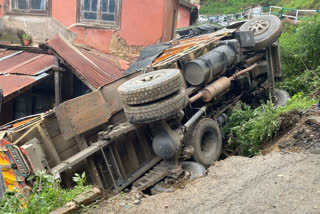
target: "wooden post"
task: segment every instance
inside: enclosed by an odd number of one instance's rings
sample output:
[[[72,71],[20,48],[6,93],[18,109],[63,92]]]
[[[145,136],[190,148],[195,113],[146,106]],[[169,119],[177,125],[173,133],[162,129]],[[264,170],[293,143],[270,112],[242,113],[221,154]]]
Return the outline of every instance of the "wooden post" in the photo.
[[[40,124],[36,125],[36,126],[44,142],[50,152],[51,155],[55,163],[55,165],[57,165],[62,162],[61,161],[60,158],[52,141],[45,126],[42,124]]]
[[[55,69],[54,74],[55,90],[55,105],[58,106],[61,102],[61,88],[60,73],[59,69]],[[57,56],[55,56],[55,60],[54,65],[55,63],[55,68],[59,68],[60,62],[59,64],[59,60]]]

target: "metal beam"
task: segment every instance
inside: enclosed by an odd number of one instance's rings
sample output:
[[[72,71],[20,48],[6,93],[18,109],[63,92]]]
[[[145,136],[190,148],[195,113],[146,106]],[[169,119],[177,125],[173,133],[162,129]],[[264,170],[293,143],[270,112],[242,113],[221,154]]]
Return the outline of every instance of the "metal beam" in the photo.
[[[34,47],[18,46],[8,45],[0,44],[0,49],[14,50],[19,51],[23,51],[27,52],[43,54],[47,54],[52,55],[52,54],[53,53],[46,48],[38,47]]]

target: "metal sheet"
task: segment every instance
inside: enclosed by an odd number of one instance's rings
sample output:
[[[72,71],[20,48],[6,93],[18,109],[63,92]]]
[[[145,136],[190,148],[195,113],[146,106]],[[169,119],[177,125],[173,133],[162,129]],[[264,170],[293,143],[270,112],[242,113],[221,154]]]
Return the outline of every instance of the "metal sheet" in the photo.
[[[38,75],[46,71],[54,65],[54,57],[49,55],[42,55],[41,57],[29,62],[29,63],[24,64],[20,67],[14,68],[16,69],[12,69],[7,73],[14,74],[35,75]],[[1,62],[0,65],[1,67]]]
[[[24,52],[22,53],[21,53],[6,59],[0,62],[0,74],[4,74],[9,69],[17,67],[21,67],[18,65],[22,65],[27,61],[31,60],[34,58],[38,58],[39,56],[39,54]]]
[[[122,72],[120,68],[114,66],[114,62],[110,61],[110,59],[106,58],[102,60],[101,58],[93,55],[88,55],[88,53],[85,54],[77,48],[67,40],[60,34],[59,34],[52,39],[48,41],[47,46],[54,51],[68,64],[73,68],[76,75],[90,88],[97,88],[110,82],[118,78]]]
[[[0,61],[2,61],[10,57],[11,56],[21,53],[21,51],[8,50],[4,49],[0,49]]]
[[[34,78],[26,76],[7,75],[4,75],[0,76],[0,87],[2,88],[3,92],[3,96],[5,97],[12,93],[25,87],[35,82],[36,81]]]
[[[35,82],[48,76],[48,74],[43,74],[41,75],[36,77],[20,75],[0,75],[0,87],[3,91],[4,101],[5,102],[9,101],[15,95],[20,93],[26,89],[34,85]]]

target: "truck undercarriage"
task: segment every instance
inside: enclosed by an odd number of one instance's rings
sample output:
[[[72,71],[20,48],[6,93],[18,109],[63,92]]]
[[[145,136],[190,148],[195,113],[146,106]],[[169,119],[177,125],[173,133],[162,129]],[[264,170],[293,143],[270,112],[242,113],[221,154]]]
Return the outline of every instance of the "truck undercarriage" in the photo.
[[[233,29],[224,29],[208,34],[190,38],[173,40],[165,44],[151,46],[142,51],[139,60],[127,70],[125,76],[90,93],[62,103],[52,111],[35,116],[18,120],[1,127],[0,163],[5,182],[6,189],[26,186],[26,178],[38,170],[46,170],[57,178],[61,178],[66,187],[71,185],[70,176],[77,171],[86,171],[92,183],[118,192],[130,185],[139,190],[145,190],[167,177],[176,179],[187,170],[192,174],[194,167],[203,168],[218,160],[222,150],[223,136],[222,129],[227,119],[224,112],[241,100],[251,103],[260,95],[273,96],[283,92],[274,89],[274,80],[281,77],[281,64],[279,47],[277,41],[282,31],[281,22],[274,16],[262,16],[251,20],[241,26]],[[46,45],[60,61],[64,60],[63,53],[57,51],[53,45]],[[64,42],[67,47],[73,46],[58,35],[54,42]],[[196,162],[196,166],[187,161],[189,160]],[[65,62],[70,66],[71,62]]]

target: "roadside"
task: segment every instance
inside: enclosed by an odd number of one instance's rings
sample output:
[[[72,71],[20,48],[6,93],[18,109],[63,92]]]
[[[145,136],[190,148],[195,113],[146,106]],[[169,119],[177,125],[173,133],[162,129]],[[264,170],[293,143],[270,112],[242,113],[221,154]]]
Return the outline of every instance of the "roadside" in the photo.
[[[98,205],[98,208],[89,211],[88,213],[206,213],[320,213],[320,202],[320,161],[319,157],[320,151],[320,117],[315,107],[311,109],[304,112],[295,112],[284,117],[283,120],[282,128],[288,127],[288,130],[271,145],[270,143],[264,151],[266,154],[268,148],[271,153],[257,156],[251,159],[238,156],[234,156],[221,161],[217,162],[208,169],[208,176],[194,181],[188,184],[183,188],[170,193],[164,193],[153,196],[144,195],[142,199],[137,201],[137,193],[131,193],[121,194],[109,200],[104,201]]]

